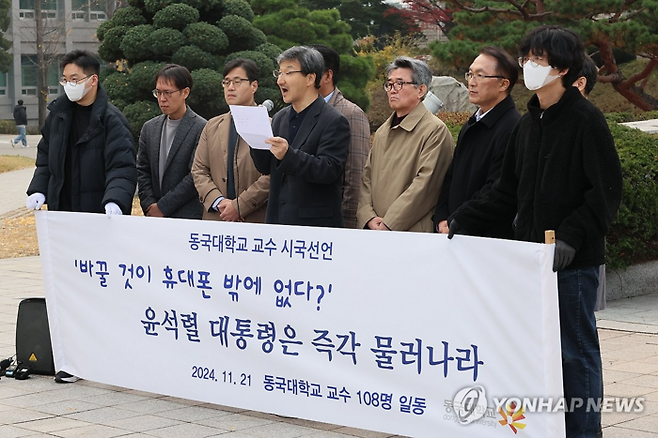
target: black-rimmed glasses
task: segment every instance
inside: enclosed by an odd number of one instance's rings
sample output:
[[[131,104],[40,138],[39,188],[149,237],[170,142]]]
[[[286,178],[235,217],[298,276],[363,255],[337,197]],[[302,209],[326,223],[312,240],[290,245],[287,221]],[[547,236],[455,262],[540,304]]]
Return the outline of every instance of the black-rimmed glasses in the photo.
[[[417,85],[415,82],[411,81],[396,81],[394,82],[384,82],[383,87],[385,91],[389,92],[393,90],[397,92],[401,90],[405,84],[416,85]]]
[[[232,84],[238,87],[240,86],[242,82],[249,82],[249,79],[239,78],[236,78],[232,79],[224,79],[222,82],[223,87],[228,87]]]

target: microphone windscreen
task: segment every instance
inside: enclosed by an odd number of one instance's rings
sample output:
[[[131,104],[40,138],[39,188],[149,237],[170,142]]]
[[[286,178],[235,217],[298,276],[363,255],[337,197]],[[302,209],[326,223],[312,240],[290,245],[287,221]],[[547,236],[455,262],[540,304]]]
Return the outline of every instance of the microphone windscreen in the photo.
[[[272,100],[268,99],[262,103],[262,106],[266,108],[268,112],[268,113],[272,111],[274,107],[274,104]]]

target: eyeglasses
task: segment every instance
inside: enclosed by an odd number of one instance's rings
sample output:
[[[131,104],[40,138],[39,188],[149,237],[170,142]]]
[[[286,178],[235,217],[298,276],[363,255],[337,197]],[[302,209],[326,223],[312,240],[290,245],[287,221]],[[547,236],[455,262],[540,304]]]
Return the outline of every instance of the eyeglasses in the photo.
[[[169,98],[176,92],[182,91],[180,90],[182,89],[172,90],[166,90],[162,91],[155,89],[151,91],[153,92],[152,93],[155,98],[159,98],[163,96]]]
[[[537,66],[544,65],[542,63],[546,62],[546,58],[541,56],[534,56],[530,57],[519,57],[518,60],[519,66],[522,67],[529,61],[530,61],[532,66],[535,67],[539,67]]]
[[[222,82],[223,87],[228,87],[232,84],[236,86],[234,87],[239,87],[242,82],[249,82],[249,79],[237,78],[233,79],[224,79]]]
[[[398,81],[394,82],[385,82],[383,85],[384,90],[388,92],[392,90],[396,91],[396,92],[401,90],[405,84],[416,85],[417,85],[415,82],[411,81]]]
[[[464,75],[465,79],[467,82],[474,78],[476,82],[479,82],[487,78],[491,78],[508,79],[503,76],[497,75],[484,75],[480,73],[475,74],[471,72],[466,72]]]
[[[89,75],[85,77],[78,79],[68,80],[64,77],[61,77],[59,81],[60,85],[64,87],[68,83],[69,83],[74,87],[80,83],[94,75]]]
[[[273,70],[273,76],[278,79],[280,77],[283,75],[289,76],[290,75],[296,73],[302,73],[302,71],[301,70],[297,71],[293,71],[283,72],[279,70]]]

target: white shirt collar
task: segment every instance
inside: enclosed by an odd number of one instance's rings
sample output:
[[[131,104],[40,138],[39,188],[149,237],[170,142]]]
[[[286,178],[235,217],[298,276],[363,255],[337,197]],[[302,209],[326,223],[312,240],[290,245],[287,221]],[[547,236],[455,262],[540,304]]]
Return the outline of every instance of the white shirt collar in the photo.
[[[490,109],[484,113],[483,114],[481,108],[479,108],[475,114],[476,121],[478,121],[478,122],[492,110],[493,108]]]

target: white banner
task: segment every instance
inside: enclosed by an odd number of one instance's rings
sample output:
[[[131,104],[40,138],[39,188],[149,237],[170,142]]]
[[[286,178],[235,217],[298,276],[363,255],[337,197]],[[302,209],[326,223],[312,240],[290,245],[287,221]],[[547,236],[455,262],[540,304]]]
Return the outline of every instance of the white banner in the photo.
[[[564,435],[563,413],[544,413],[521,402],[527,397],[561,397],[562,391],[556,276],[551,270],[553,246],[460,236],[450,241],[443,235],[263,225],[39,211],[36,218],[56,368],[93,381],[162,394],[324,422],[415,437],[513,437],[558,437]]]

